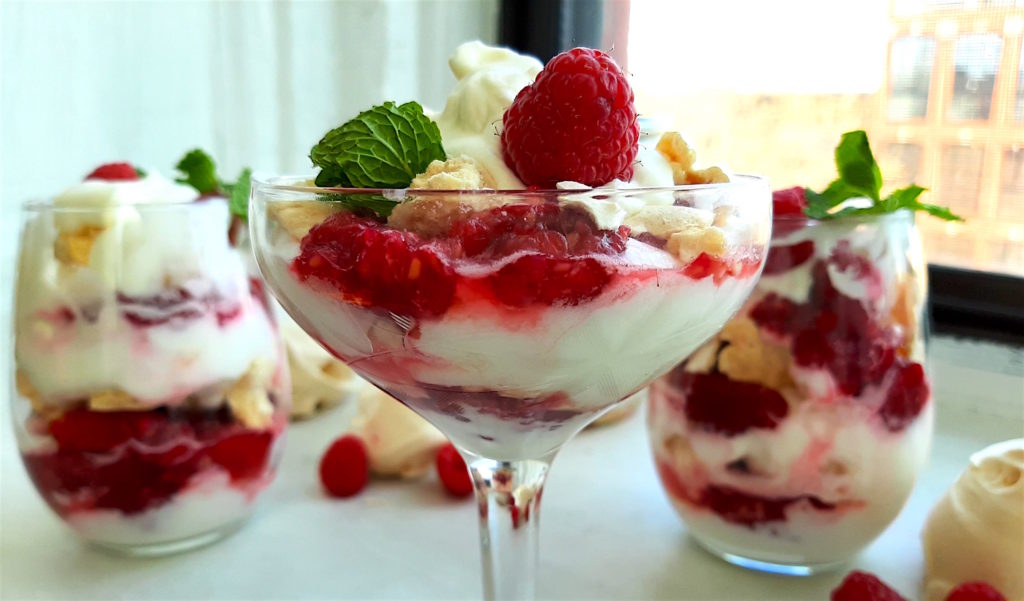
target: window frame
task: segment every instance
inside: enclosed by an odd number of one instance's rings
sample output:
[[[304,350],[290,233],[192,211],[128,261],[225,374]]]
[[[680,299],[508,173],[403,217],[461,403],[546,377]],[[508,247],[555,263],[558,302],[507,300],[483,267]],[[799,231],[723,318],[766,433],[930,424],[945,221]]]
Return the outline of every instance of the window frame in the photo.
[[[990,339],[1024,346],[1024,277],[995,272],[987,272],[937,264],[928,264],[929,292],[928,310],[934,332]],[[611,4],[628,4],[631,0],[501,0],[499,15],[499,44],[536,56],[545,62],[559,52],[580,45],[600,47],[604,29],[603,18]],[[927,127],[944,119],[948,101],[952,100],[952,78],[938,77],[942,39],[937,38],[929,84],[929,105],[924,119],[888,123],[890,127]],[[932,108],[931,97],[947,79],[951,89],[942,94],[943,102]],[[1007,83],[998,82],[993,93],[993,104],[999,99],[999,85],[1008,85],[1015,93],[1017,81]],[[1000,60],[1009,60],[1007,53],[1008,40],[1004,34]],[[900,136],[885,136],[887,141],[901,143]],[[889,94],[890,78],[886,70],[885,93]],[[892,48],[890,43],[886,55],[888,62]],[[959,122],[958,126],[980,122]],[[1014,122],[1012,110],[1007,121]],[[1024,55],[1024,35],[1020,44]],[[932,8],[933,12],[946,12]],[[1018,59],[1023,65],[1024,57]]]

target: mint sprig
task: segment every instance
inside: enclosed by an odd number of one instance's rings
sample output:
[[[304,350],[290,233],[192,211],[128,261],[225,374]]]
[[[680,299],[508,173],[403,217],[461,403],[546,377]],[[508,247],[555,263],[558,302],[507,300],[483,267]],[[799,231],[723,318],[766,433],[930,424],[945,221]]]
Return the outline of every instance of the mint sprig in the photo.
[[[230,213],[243,220],[247,220],[248,212],[248,201],[251,183],[251,169],[247,168],[243,169],[236,181],[224,181],[218,176],[215,163],[210,155],[200,149],[191,150],[177,163],[176,168],[181,174],[174,181],[194,187],[200,195],[217,194],[222,194],[228,197]]]
[[[329,132],[311,149],[310,156],[313,163],[321,169],[315,180],[316,185],[321,187],[406,188],[416,175],[425,171],[431,161],[446,159],[438,126],[424,114],[422,106],[415,102],[397,105],[393,102],[386,102],[368,110]]]
[[[962,217],[954,214],[947,208],[919,202],[918,198],[926,189],[914,184],[896,190],[884,199],[880,197],[883,180],[880,169],[872,153],[866,133],[862,130],[854,130],[843,134],[835,152],[835,161],[839,177],[820,193],[805,188],[805,194],[808,204],[804,213],[811,218],[821,220],[848,217],[879,215],[901,210],[922,211],[945,220],[954,221],[963,221]],[[873,202],[869,207],[844,207],[837,211],[832,211],[844,202],[854,198],[867,198]]]

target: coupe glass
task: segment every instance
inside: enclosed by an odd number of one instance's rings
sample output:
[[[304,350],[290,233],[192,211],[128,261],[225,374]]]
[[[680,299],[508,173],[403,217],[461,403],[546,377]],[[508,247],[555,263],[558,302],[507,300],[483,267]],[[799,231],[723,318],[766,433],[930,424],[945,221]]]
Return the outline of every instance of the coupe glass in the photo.
[[[51,201],[26,204],[16,287],[14,326],[16,394],[12,394],[12,412],[21,455],[30,478],[47,504],[83,539],[106,549],[132,555],[157,555],[187,550],[218,539],[242,525],[273,478],[283,447],[290,393],[288,366],[262,282],[228,240],[229,210],[223,197],[190,202],[105,206],[55,206]]]
[[[771,201],[766,179],[737,175],[731,183],[651,189],[453,191],[333,189],[311,187],[303,178],[254,179],[249,222],[257,261],[272,292],[300,326],[359,374],[420,414],[448,436],[466,459],[476,488],[480,520],[484,595],[490,599],[521,599],[534,597],[539,506],[546,475],[559,448],[579,430],[671,368],[721,327],[750,293],[762,265],[770,235]],[[659,205],[655,213],[695,220],[669,239],[659,238],[653,221],[646,233],[599,229],[583,207],[596,211]],[[385,226],[366,211],[400,200],[401,222],[406,231]]]

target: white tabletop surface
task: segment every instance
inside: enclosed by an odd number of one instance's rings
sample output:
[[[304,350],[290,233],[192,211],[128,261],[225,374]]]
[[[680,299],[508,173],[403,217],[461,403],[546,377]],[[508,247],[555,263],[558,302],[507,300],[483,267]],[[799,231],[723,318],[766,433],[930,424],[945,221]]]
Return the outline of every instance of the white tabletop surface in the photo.
[[[0,597],[5,599],[467,599],[480,597],[476,519],[473,502],[446,499],[433,475],[416,482],[374,482],[358,498],[340,501],[326,499],[319,488],[315,469],[322,449],[345,425],[344,409],[293,427],[279,475],[252,521],[234,536],[204,549],[168,558],[144,560],[113,557],[79,544],[37,497],[20,465],[5,405],[0,411]],[[931,462],[906,507],[891,527],[846,569],[810,578],[793,578],[753,573],[723,563],[695,547],[664,496],[653,470],[641,413],[616,426],[585,432],[569,443],[556,460],[544,496],[538,593],[548,599],[824,600],[849,568],[872,570],[914,600],[923,568],[918,535],[927,511],[962,469],[970,453],[992,442],[1024,435],[1024,356],[1019,349],[936,338],[931,363],[939,411]]]

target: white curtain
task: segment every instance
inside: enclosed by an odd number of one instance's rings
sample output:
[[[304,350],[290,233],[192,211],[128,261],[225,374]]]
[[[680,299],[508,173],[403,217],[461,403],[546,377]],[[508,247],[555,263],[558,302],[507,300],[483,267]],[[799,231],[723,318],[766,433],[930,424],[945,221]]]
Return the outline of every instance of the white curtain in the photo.
[[[211,152],[229,178],[245,165],[272,172],[309,172],[308,151],[323,133],[360,111],[385,100],[416,100],[439,109],[453,82],[445,60],[459,42],[474,39],[494,42],[497,26],[497,0],[175,1],[164,0],[51,2],[39,0],[1,0],[0,5],[0,321],[0,350],[6,347],[19,219],[18,206],[26,199],[48,197],[77,180],[99,163],[123,159],[169,174],[177,158],[195,146]],[[0,368],[0,390],[6,390],[7,366]]]

